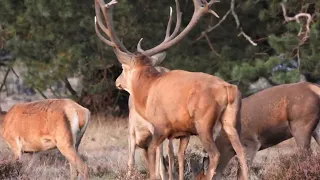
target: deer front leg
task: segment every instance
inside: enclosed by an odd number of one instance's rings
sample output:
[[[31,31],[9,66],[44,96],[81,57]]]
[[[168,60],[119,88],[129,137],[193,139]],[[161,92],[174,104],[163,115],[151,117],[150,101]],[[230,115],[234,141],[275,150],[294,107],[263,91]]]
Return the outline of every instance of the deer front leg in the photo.
[[[180,142],[178,154],[179,171],[179,180],[183,180],[184,178],[184,161],[185,151],[187,147],[189,142],[190,136],[186,136],[181,138],[180,137]]]

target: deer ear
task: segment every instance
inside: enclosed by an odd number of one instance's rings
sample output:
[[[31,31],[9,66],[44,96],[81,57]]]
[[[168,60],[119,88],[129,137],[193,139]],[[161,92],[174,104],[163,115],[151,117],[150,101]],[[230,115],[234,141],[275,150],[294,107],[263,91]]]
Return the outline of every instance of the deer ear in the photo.
[[[166,52],[161,52],[163,53],[154,54],[156,55],[151,56],[152,65],[154,66],[158,65],[164,60],[166,56]]]

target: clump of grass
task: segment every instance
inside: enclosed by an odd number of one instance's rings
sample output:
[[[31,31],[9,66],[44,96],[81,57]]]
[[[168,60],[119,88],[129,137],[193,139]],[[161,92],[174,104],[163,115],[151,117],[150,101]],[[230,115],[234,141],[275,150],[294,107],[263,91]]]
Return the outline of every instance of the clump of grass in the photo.
[[[0,179],[17,179],[21,174],[22,163],[18,161],[5,160],[1,160],[0,163]]]
[[[316,152],[310,155],[300,152],[298,152],[292,155],[281,155],[278,160],[278,162],[268,168],[266,172],[269,172],[264,174],[263,175],[262,179],[275,180],[281,179],[282,180],[288,180],[315,179],[319,179],[320,175],[320,153]]]
[[[138,169],[133,169],[132,174],[129,176],[127,176],[127,172],[126,170],[122,170],[117,173],[116,180],[143,180],[147,179],[147,173],[142,171],[136,170]]]
[[[198,152],[190,151],[192,150],[188,149],[185,154],[184,173],[184,179],[188,180],[192,180],[194,179],[196,175],[198,175],[203,168],[203,161],[202,163],[203,158],[203,154]],[[179,170],[178,165],[178,159],[176,155],[175,154],[174,161],[174,171],[173,169],[174,175],[173,173],[174,179],[178,179],[178,174]],[[168,167],[168,156],[164,157],[166,168]],[[207,164],[205,164],[204,166],[205,170],[207,168]]]

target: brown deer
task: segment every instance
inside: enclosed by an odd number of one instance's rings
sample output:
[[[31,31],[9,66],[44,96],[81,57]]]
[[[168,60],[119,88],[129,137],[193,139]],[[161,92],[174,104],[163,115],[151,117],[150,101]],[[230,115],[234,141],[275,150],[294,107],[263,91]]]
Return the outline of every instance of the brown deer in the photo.
[[[251,164],[257,152],[264,149],[274,146],[284,141],[293,137],[300,150],[309,152],[311,139],[312,135],[320,146],[320,87],[314,84],[306,82],[300,82],[275,86],[261,91],[242,100],[241,119],[241,141],[245,148],[249,159],[248,163]],[[215,178],[220,179],[224,169],[230,160],[235,154],[229,141],[224,133],[222,133],[217,137],[216,142],[218,148],[221,153],[221,159],[218,166]]]
[[[129,110],[129,154],[128,165],[129,169],[128,174],[130,177],[135,161],[134,163],[135,150],[136,146],[137,146],[143,149],[145,158],[148,162],[147,150],[152,136],[154,127],[149,122],[144,119],[138,114],[134,108],[134,104],[131,95],[128,102]],[[178,153],[179,165],[179,171],[180,179],[183,179],[184,169],[184,156],[187,145],[189,140],[189,136],[180,138],[180,144]],[[157,147],[156,156],[156,176],[159,176],[163,179],[167,179],[165,168],[166,168],[162,159],[163,155],[162,145]],[[169,139],[168,142],[168,174],[169,180],[173,180],[174,159],[174,155],[173,148],[172,139]],[[154,68],[161,73],[169,72],[170,70],[164,67],[158,66]],[[161,58],[163,61],[165,53],[159,56],[155,58]]]
[[[74,179],[77,175],[77,171],[81,174],[84,179],[88,179],[88,168],[77,153],[79,145],[88,124],[90,117],[90,111],[71,100],[67,99],[47,99],[49,100],[44,100],[25,103],[19,103],[13,106],[8,112],[2,124],[2,135],[12,150],[17,160],[21,160],[22,153],[27,152],[32,152],[45,151],[50,149],[57,148],[68,160],[70,164],[70,168],[71,178]]]
[[[153,126],[147,121],[140,116],[135,110],[133,101],[131,95],[128,102],[129,112],[129,137],[128,141],[129,147],[128,170],[128,176],[132,176],[131,175],[135,162],[135,151],[136,147],[142,148],[143,150],[146,161],[148,162],[147,150],[151,139],[152,139],[153,130]],[[156,165],[156,176],[160,176],[162,180],[163,179],[167,179],[164,164],[162,159],[163,155],[162,144],[157,148]],[[169,140],[168,145],[169,157],[172,158],[171,154],[173,154],[172,150],[173,150],[172,140]],[[155,67],[157,71],[162,73],[169,72],[169,69],[162,67]],[[172,166],[169,160],[169,179],[172,179]],[[164,55],[156,58],[160,58],[164,59]]]
[[[206,151],[209,155],[209,168],[206,178],[212,179],[219,161],[220,154],[215,144],[213,137],[213,132],[220,131],[221,127],[226,132],[229,139],[239,158],[243,170],[242,177],[247,180],[247,166],[245,158],[245,152],[238,135],[236,127],[237,121],[240,121],[241,94],[236,85],[232,85],[219,78],[208,74],[197,72],[189,72],[181,70],[175,70],[163,74],[158,72],[155,67],[159,62],[155,59],[151,57],[163,52],[180,41],[194,28],[201,17],[208,13],[216,14],[209,8],[214,4],[214,0],[208,1],[193,0],[194,6],[194,13],[190,22],[182,32],[178,34],[180,23],[177,23],[176,28],[170,36],[171,19],[169,19],[166,36],[164,40],[160,45],[148,50],[141,50],[141,39],[138,44],[138,53],[130,53],[124,46],[116,35],[113,25],[112,11],[117,2],[113,0],[107,4],[102,0],[95,0],[96,17],[95,22],[96,33],[101,40],[111,47],[122,65],[123,71],[116,81],[116,86],[129,92],[133,99],[134,106],[138,114],[152,124],[154,131],[148,149],[148,166],[150,179],[155,179],[155,163],[156,149],[166,138],[170,139],[180,137],[187,137],[191,135],[198,135]],[[177,18],[180,22],[181,14],[177,5]],[[102,23],[101,10],[106,22],[106,26]],[[100,29],[111,39],[109,40],[101,34]]]

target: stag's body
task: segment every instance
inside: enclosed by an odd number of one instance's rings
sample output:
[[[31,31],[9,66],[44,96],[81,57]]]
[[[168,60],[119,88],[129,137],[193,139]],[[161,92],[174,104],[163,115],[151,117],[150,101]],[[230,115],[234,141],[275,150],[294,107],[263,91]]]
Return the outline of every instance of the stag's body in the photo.
[[[146,161],[148,162],[148,158],[147,153],[148,149],[154,130],[154,128],[151,123],[142,118],[135,110],[133,100],[131,95],[128,100],[129,114],[129,141],[128,139],[129,148],[128,169],[129,169],[128,173],[129,177],[135,163],[134,156],[135,158],[135,151],[136,147],[142,148],[143,150]],[[163,155],[163,148],[162,144],[157,148],[156,157],[156,176],[159,176],[163,179],[167,179],[165,169],[164,163],[162,159]],[[173,149],[172,140],[169,138],[168,145],[169,166],[168,170],[169,180],[173,179]],[[162,73],[169,72],[169,69],[162,67],[156,67],[156,70]]]
[[[194,135],[198,135],[210,157],[210,166],[207,179],[210,179],[215,173],[215,169],[219,160],[219,151],[217,151],[213,138],[213,133],[219,132],[222,125],[240,159],[241,164],[246,174],[246,169],[245,154],[240,143],[236,128],[235,127],[237,123],[241,104],[241,95],[236,86],[229,84],[217,77],[202,73],[193,73],[179,70],[175,70],[164,74],[160,74],[151,67],[143,66],[132,73],[132,90],[131,94],[133,97],[136,110],[142,117],[150,122],[154,127],[154,134],[149,147],[149,159],[152,155],[152,150],[161,144],[165,137],[169,139]],[[153,161],[149,162],[150,171],[154,168]]]
[[[70,163],[71,178],[74,178],[76,172],[75,169],[86,179],[88,178],[88,169],[86,164],[81,159],[77,153],[78,147],[85,131],[90,117],[90,111],[71,100],[67,99],[51,99],[49,100],[44,100],[27,103],[19,103],[13,106],[8,112],[3,122],[2,129],[2,135],[12,150],[15,156],[15,158],[20,160],[23,152],[33,152],[44,151],[55,148],[58,148],[63,155],[67,158]]]
[[[241,119],[241,143],[245,146],[250,164],[258,151],[271,147],[288,139],[293,137],[300,148],[304,150],[310,148],[311,135],[312,135],[320,146],[320,87],[311,83],[301,82],[302,83],[297,83],[281,85],[266,89],[242,100]],[[217,138],[217,146],[221,153],[221,161],[217,170],[217,177],[220,177],[224,168],[235,154],[224,134]]]

